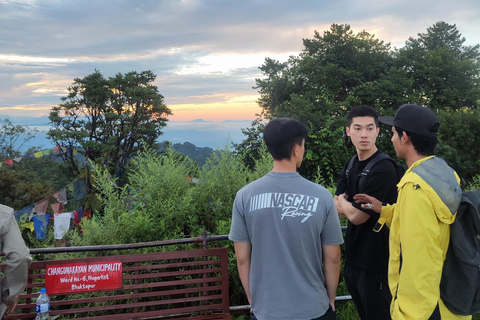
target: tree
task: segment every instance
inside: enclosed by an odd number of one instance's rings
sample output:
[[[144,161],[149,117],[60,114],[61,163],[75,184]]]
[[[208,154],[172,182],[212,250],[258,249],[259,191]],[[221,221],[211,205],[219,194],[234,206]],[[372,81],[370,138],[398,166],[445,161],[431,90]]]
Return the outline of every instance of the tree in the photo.
[[[4,160],[8,160],[20,156],[21,154],[20,150],[26,143],[35,137],[35,135],[38,131],[36,129],[31,129],[24,127],[20,125],[13,125],[11,121],[7,118],[0,121],[4,123],[0,126],[0,159]]]
[[[289,117],[298,119],[310,128],[310,139],[307,140],[305,161],[299,171],[309,178],[320,168],[324,181],[330,181],[354,151],[343,131],[346,124],[346,115],[352,106],[364,104],[372,106],[382,115],[393,115],[400,105],[407,103],[423,104],[435,111],[448,110],[455,112],[450,119],[462,118],[467,123],[475,123],[475,114],[467,112],[477,108],[480,95],[480,45],[464,46],[465,40],[455,26],[440,21],[416,38],[409,38],[404,47],[394,51],[390,50],[390,46],[366,31],[354,33],[348,25],[333,25],[321,34],[315,30],[313,39],[303,39],[304,48],[298,56],[291,56],[286,63],[267,58],[260,69],[265,77],[255,80],[261,97],[258,102],[262,110],[261,116],[267,119],[274,117]],[[444,140],[438,151],[453,156],[462,154],[469,159],[473,159],[476,152],[473,145],[463,149],[459,147],[457,133],[449,132],[450,136],[443,134],[440,138]],[[390,128],[382,128],[376,144],[380,149],[394,157],[394,152],[390,140]],[[471,165],[477,173],[478,164]]]
[[[255,80],[261,96],[258,102],[263,111],[263,115],[276,117],[287,112],[304,122],[309,122],[317,126],[322,123],[325,116],[343,115],[346,109],[357,104],[375,104],[378,98],[377,93],[367,89],[373,83],[381,78],[393,63],[389,50],[390,46],[379,40],[365,31],[354,34],[349,25],[334,25],[321,36],[316,30],[313,39],[304,39],[304,48],[298,57],[291,56],[287,62],[283,63],[267,58],[264,65],[259,68],[267,78]]]
[[[480,134],[480,112],[479,108],[473,109],[464,108],[459,110],[444,110],[439,112],[438,116],[440,120],[440,126],[438,134],[440,141],[436,151],[438,155],[445,159],[457,172],[459,176],[469,182],[473,179],[474,176],[480,174],[480,147],[478,144],[478,138]]]
[[[162,132],[162,128],[166,126],[167,116],[171,114],[170,110],[164,103],[163,97],[153,83],[156,77],[151,71],[131,72],[124,74],[119,73],[114,77],[107,79],[97,70],[84,78],[75,78],[72,86],[68,88],[69,95],[62,97],[62,103],[53,107],[49,117],[53,127],[48,134],[51,140],[60,146],[74,149],[81,148],[87,158],[108,165],[112,171],[124,170],[126,162],[139,150],[145,146],[153,146]],[[65,156],[65,161],[69,163],[74,171],[79,173],[80,169],[73,153],[69,152]]]
[[[262,137],[265,125],[260,117],[251,122],[251,128],[242,128],[241,131],[246,137],[241,143],[233,145],[235,149],[236,154],[241,157],[243,165],[245,165],[247,169],[252,170],[256,167],[256,162],[260,159],[265,147]]]
[[[62,167],[63,165],[46,158],[36,158],[22,157],[21,162],[17,163],[12,166],[3,165],[0,169],[0,203],[10,206],[17,210],[30,206],[52,194],[68,184],[75,177],[67,176],[63,173]]]
[[[404,78],[402,72],[394,68],[389,45],[365,31],[354,34],[349,25],[341,25],[333,24],[330,29],[324,32],[323,36],[316,32],[313,39],[304,39],[304,48],[299,56],[293,56],[283,63],[267,58],[260,68],[265,78],[255,80],[261,96],[258,102],[262,110],[262,116],[266,118],[275,117],[289,117],[297,119],[309,127],[312,139],[307,139],[307,148],[306,160],[299,171],[311,179],[318,171],[316,167],[320,166],[323,179],[330,181],[341,169],[348,157],[347,138],[341,134],[346,124],[345,115],[352,106],[360,104],[367,104],[383,109],[395,107],[404,95],[404,81],[399,81],[400,85],[394,85],[389,81],[390,77]]]
[[[426,29],[427,33],[419,33],[417,38],[410,37],[403,48],[399,49],[395,54],[395,63],[398,68],[405,71],[413,90],[408,102],[417,102],[434,110],[470,108],[476,108],[478,98],[480,94],[480,45],[472,46],[464,46],[465,39],[457,29],[455,24],[451,25],[445,22],[441,21]]]

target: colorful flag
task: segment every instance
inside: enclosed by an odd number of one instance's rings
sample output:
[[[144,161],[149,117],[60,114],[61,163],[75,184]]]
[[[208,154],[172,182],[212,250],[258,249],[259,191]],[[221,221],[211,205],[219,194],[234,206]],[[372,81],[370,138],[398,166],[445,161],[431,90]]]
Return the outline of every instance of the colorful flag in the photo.
[[[55,215],[58,215],[62,213],[63,212],[64,204],[62,203],[54,203],[50,205]]]
[[[66,204],[67,202],[66,190],[67,189],[63,188],[57,192],[52,195],[56,197],[56,198],[59,203]]]
[[[36,152],[33,154],[35,158],[40,158],[44,156],[44,155],[43,151],[40,151]]]
[[[19,227],[24,227],[30,229],[31,232],[35,231],[34,230],[34,222],[30,222],[25,224],[19,225]]]
[[[54,235],[55,239],[62,239],[67,231],[70,229],[70,225],[73,214],[72,212],[66,212],[55,216],[54,219]]]
[[[74,199],[77,201],[82,200],[84,197],[86,193],[86,180],[85,178],[81,178],[74,182]]]
[[[29,220],[32,218],[35,206],[33,205],[32,205],[25,208],[18,210],[14,212],[14,215],[17,221],[17,222],[25,215]]]
[[[46,213],[46,212],[48,205],[48,198],[45,199],[36,203],[35,206],[35,211],[37,214]]]
[[[2,162],[8,165],[13,166],[13,159],[4,161]]]
[[[34,229],[37,239],[41,241],[45,239],[47,235],[48,225],[50,214],[37,214],[33,216]]]

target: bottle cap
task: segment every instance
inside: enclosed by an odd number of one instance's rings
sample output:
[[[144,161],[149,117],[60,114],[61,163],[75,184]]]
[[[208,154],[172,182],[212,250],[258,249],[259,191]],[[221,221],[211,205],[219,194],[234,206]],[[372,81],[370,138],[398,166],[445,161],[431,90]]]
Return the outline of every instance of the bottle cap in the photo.
[[[46,288],[43,288],[39,291],[42,293],[46,293]]]

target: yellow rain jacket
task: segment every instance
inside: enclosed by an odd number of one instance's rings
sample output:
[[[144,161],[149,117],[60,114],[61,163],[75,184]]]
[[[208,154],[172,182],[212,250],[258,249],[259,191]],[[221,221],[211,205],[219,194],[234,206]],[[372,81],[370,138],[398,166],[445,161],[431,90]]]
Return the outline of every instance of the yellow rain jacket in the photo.
[[[391,314],[393,320],[407,320],[411,319],[428,320],[438,305],[442,320],[451,319],[471,319],[471,316],[461,316],[451,313],[442,302],[440,296],[440,282],[443,265],[449,244],[450,234],[450,225],[454,222],[455,214],[461,199],[461,191],[457,174],[442,159],[432,156],[421,159],[412,165],[398,184],[398,196],[396,204],[382,207],[379,224],[386,223],[390,228],[390,239],[389,244],[390,252],[388,276],[390,289],[392,294]]]

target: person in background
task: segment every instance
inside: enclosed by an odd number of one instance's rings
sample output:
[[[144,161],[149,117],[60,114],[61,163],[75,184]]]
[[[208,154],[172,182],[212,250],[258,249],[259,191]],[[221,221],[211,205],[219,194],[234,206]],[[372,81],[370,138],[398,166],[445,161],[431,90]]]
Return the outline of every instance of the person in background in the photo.
[[[297,171],[301,164],[305,150],[305,138],[309,135],[306,127],[295,119],[279,118],[269,121],[264,130],[263,139],[274,160],[272,171],[238,191],[234,202],[231,227],[229,237],[234,243],[240,278],[251,307],[251,319],[268,320],[287,320],[336,319],[335,308],[335,300],[340,270],[340,245],[343,241],[339,220],[331,193],[323,187],[307,180],[299,175]],[[321,271],[323,262],[325,271]]]
[[[362,320],[390,320],[390,310],[391,296],[388,286],[388,247],[389,231],[386,227],[380,232],[374,232],[373,229],[379,217],[378,213],[371,210],[361,208],[360,204],[353,200],[353,196],[358,193],[366,193],[375,197],[386,203],[392,203],[396,202],[397,192],[396,185],[399,180],[392,159],[381,152],[376,146],[376,140],[380,130],[378,126],[378,114],[373,108],[363,105],[352,107],[347,116],[347,123],[346,132],[356,149],[356,156],[347,162],[340,176],[334,199],[340,216],[348,218],[348,224],[345,242],[345,259],[344,276],[346,284],[359,315]],[[381,159],[369,169],[368,175],[364,172],[368,165],[377,158]],[[365,174],[364,181],[360,179]]]
[[[3,318],[5,314],[11,313],[14,309],[17,303],[19,294],[24,290],[27,283],[28,268],[32,260],[30,256],[29,251],[25,244],[13,214],[13,208],[0,204],[0,251],[5,254],[4,259],[5,267],[4,276],[0,284],[0,294],[1,298],[0,311],[0,318]]]
[[[399,108],[394,117],[380,117],[379,121],[392,126],[392,142],[398,157],[407,161],[408,169],[398,185],[398,198],[394,205],[386,205],[374,197],[366,194],[355,195],[354,199],[362,204],[362,208],[369,208],[380,214],[378,224],[381,228],[385,222],[390,229],[389,287],[393,297],[391,305],[391,315],[393,320],[416,319],[440,320],[451,319],[468,319],[472,317],[456,315],[447,309],[440,296],[440,283],[443,266],[450,240],[450,225],[455,221],[455,214],[460,202],[462,193],[456,172],[443,160],[434,156],[435,148],[438,142],[437,133],[440,123],[434,112],[421,105],[406,104]]]

